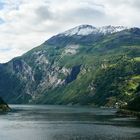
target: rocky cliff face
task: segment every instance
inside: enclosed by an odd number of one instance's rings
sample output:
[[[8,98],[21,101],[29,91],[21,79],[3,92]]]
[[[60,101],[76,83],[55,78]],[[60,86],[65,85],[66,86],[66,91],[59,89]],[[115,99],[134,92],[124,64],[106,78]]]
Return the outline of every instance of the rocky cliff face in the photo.
[[[63,33],[57,35],[51,38],[38,47],[37,47],[20,57],[16,58],[5,64],[0,64],[0,95],[9,103],[38,103],[61,104],[95,104],[102,105],[109,104],[114,105],[118,102],[122,95],[123,96],[122,100],[125,101],[134,96],[134,91],[137,86],[140,79],[135,80],[134,75],[139,75],[139,70],[140,33],[140,29],[136,28],[128,29],[124,27],[117,27],[109,26],[101,28],[97,28],[89,26],[80,26]],[[134,83],[135,86],[127,90],[127,85]],[[124,84],[124,87],[122,87],[118,84]],[[134,62],[133,64],[129,63],[133,60]],[[123,95],[124,91],[127,95]],[[109,75],[110,72],[113,75]],[[125,67],[125,62],[127,64]]]
[[[80,67],[78,66],[74,66],[70,68],[62,67],[57,64],[59,60],[58,61],[50,60],[49,60],[47,55],[44,53],[48,53],[45,51],[35,51],[30,55],[28,57],[28,54],[22,57],[16,58],[5,64],[0,66],[4,68],[3,69],[1,77],[3,83],[1,86],[4,84],[5,87],[3,87],[6,92],[8,85],[9,82],[11,87],[10,92],[6,93],[6,95],[5,99],[9,102],[19,103],[26,102],[24,103],[29,102],[41,93],[46,90],[55,88],[59,86],[64,85],[67,83],[71,82],[76,79],[76,77],[80,71]],[[9,97],[15,98],[13,100],[9,99]],[[5,75],[4,74],[3,76],[3,71],[5,71]],[[5,76],[6,75],[8,79],[4,80],[6,78]],[[63,53],[62,51],[62,56],[64,52],[65,54],[65,49]],[[2,91],[2,95],[5,96],[3,92]],[[61,57],[57,59],[61,59]],[[29,57],[28,59],[26,58]],[[14,81],[13,83],[11,82]]]

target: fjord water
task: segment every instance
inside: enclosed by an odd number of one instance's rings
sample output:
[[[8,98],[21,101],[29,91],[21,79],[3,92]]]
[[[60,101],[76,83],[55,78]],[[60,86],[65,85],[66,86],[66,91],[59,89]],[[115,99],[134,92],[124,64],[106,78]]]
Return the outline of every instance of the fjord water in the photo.
[[[116,115],[116,110],[112,109],[84,107],[73,107],[63,106],[35,105],[11,105],[10,107],[14,110],[6,114],[0,114],[0,140],[140,140],[140,122],[138,119],[129,117],[121,117]]]

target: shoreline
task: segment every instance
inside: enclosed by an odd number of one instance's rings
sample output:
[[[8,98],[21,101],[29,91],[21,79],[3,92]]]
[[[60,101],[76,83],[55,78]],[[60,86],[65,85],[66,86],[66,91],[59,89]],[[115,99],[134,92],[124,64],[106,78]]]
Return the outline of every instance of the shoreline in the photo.
[[[136,117],[139,119],[140,119],[140,112],[135,111],[131,110],[123,109],[119,109],[116,113],[120,115],[128,116],[133,117],[131,116]]]

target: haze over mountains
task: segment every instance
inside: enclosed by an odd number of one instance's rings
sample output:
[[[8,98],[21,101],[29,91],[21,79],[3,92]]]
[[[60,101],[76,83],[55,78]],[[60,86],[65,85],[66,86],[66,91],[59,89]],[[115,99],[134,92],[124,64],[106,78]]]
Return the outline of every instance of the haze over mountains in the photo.
[[[81,25],[52,37],[42,44],[28,52],[20,57],[15,58],[4,64],[0,64],[0,96],[9,103],[26,103],[49,104],[74,104],[87,105],[110,106],[121,105],[127,103],[135,98],[139,97],[140,81],[140,28],[131,28],[120,26],[112,26],[94,27],[90,25]]]

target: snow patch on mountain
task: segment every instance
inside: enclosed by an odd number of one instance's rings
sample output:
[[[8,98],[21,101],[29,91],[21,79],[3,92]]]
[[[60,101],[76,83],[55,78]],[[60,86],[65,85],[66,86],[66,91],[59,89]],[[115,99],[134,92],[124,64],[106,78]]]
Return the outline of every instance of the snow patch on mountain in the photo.
[[[66,31],[59,35],[70,36],[77,35],[81,36],[85,36],[91,34],[111,34],[117,32],[119,32],[126,29],[130,29],[128,27],[120,26],[110,26],[112,25],[100,27],[95,27],[91,25],[82,25],[78,26],[67,31]]]
[[[120,26],[114,26],[108,25],[110,26],[105,26],[97,28],[97,32],[105,34],[107,34],[112,33],[110,34],[117,32],[119,32],[123,30],[130,29],[128,27]]]
[[[96,28],[90,25],[81,25],[79,26],[78,26],[67,31],[62,34],[65,34],[66,36],[79,35],[87,35],[93,33],[93,31],[96,31]]]

